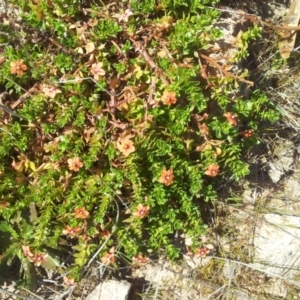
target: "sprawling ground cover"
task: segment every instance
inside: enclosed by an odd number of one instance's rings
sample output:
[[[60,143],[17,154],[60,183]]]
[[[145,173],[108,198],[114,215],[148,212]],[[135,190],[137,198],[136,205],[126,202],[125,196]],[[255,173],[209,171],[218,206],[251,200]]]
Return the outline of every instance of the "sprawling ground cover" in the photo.
[[[143,263],[149,255],[163,254],[170,258],[177,258],[181,250],[172,243],[175,234],[183,234],[191,239],[190,254],[199,255],[204,252],[200,238],[207,228],[201,218],[203,203],[214,202],[222,183],[229,180],[238,180],[249,173],[245,153],[258,142],[261,125],[278,119],[278,113],[265,95],[259,91],[252,90],[248,99],[239,93],[240,84],[251,86],[251,82],[239,74],[230,73],[232,65],[246,58],[248,42],[259,36],[260,32],[256,25],[240,35],[237,56],[226,58],[226,64],[220,64],[208,55],[216,51],[213,43],[221,37],[221,32],[215,25],[220,13],[212,8],[218,1],[126,1],[115,3],[92,1],[28,1],[16,0],[11,2],[10,13],[2,15],[0,40],[2,46],[0,77],[2,93],[1,115],[0,174],[0,218],[2,266],[13,261],[25,280],[34,287],[37,270],[41,267],[66,274],[65,284],[73,284],[73,278],[79,278],[81,269],[97,258],[104,264],[116,265],[122,260]],[[62,269],[60,263],[69,253],[73,259],[68,261],[67,269]]]

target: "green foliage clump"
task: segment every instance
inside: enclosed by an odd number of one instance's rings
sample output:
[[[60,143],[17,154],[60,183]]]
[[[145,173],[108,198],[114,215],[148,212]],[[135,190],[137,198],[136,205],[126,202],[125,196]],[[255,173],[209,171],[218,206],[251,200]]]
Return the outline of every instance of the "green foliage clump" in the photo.
[[[273,122],[279,117],[277,112],[265,95],[258,91],[253,92],[249,100],[239,96],[233,99],[231,93],[243,78],[203,76],[207,62],[201,55],[209,53],[210,45],[222,35],[213,25],[220,14],[205,5],[215,5],[217,1],[124,1],[120,9],[114,6],[88,4],[83,8],[80,1],[49,1],[43,2],[14,0],[14,4],[21,9],[23,33],[18,26],[0,25],[11,35],[1,37],[1,43],[8,43],[3,55],[5,60],[0,71],[0,83],[9,94],[9,100],[4,101],[6,109],[2,110],[0,157],[1,194],[0,205],[2,241],[0,248],[4,258],[16,256],[33,273],[32,263],[39,267],[39,257],[43,266],[58,270],[58,257],[71,250],[74,258],[73,275],[86,264],[98,248],[102,263],[116,263],[114,252],[129,259],[141,253],[164,254],[170,258],[177,258],[181,252],[172,241],[176,232],[192,238],[194,248],[201,246],[200,238],[207,229],[201,218],[203,202],[215,201],[221,182],[229,178],[237,180],[250,173],[243,154],[260,141],[257,134],[263,122]],[[243,36],[243,42],[251,37]]]

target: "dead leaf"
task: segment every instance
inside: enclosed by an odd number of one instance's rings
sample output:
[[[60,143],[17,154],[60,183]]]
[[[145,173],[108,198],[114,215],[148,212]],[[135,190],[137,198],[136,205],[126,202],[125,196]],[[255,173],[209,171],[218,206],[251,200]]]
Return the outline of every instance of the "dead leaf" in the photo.
[[[164,50],[160,50],[157,54],[159,57],[163,58],[167,57],[168,53]]]
[[[200,123],[199,128],[201,134],[209,135],[209,129],[206,124],[201,124]]]
[[[85,45],[86,53],[91,53],[95,50],[95,46],[93,42],[90,42]]]
[[[94,127],[93,127],[89,128],[90,129],[84,131],[84,138],[87,143],[90,141],[91,136],[96,130],[96,128]]]
[[[119,77],[117,76],[115,76],[110,82],[109,87],[110,91],[112,89],[114,89],[119,85],[121,81]]]
[[[98,20],[96,19],[91,19],[88,21],[88,25],[91,27],[94,27],[98,25]]]
[[[4,63],[6,59],[6,57],[2,56],[0,58],[0,65]]]

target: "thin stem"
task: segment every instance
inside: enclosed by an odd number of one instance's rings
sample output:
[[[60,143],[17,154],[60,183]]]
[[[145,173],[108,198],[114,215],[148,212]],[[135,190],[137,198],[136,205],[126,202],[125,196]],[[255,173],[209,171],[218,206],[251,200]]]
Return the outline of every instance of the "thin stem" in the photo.
[[[117,211],[116,221],[112,229],[112,231],[110,235],[107,238],[102,245],[95,253],[90,260],[85,268],[85,270],[89,268],[89,267],[96,258],[98,255],[102,250],[105,246],[115,231],[116,229],[116,224],[118,223],[120,211],[119,213],[119,207],[117,202],[113,197],[113,201],[114,201],[116,205]]]

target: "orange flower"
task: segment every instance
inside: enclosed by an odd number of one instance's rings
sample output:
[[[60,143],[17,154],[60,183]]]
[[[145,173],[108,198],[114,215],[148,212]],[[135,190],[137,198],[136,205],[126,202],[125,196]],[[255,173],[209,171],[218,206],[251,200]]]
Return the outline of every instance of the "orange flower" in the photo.
[[[138,204],[137,209],[132,215],[137,217],[142,218],[146,217],[149,213],[149,206],[143,206],[142,204]]]
[[[74,212],[75,216],[75,218],[85,219],[89,216],[89,212],[83,207],[81,208],[75,208]]]
[[[115,250],[115,247],[112,247],[108,253],[107,251],[101,259],[102,263],[108,265],[115,262],[115,258],[114,254]]]
[[[45,84],[42,86],[42,90],[44,94],[45,95],[53,99],[57,94],[61,93],[61,91],[54,86],[46,85]]]
[[[105,75],[105,71],[106,70],[102,69],[103,63],[101,62],[96,63],[92,64],[92,67],[90,72],[94,75],[93,76],[95,80],[99,80],[99,76],[103,76]]]
[[[110,237],[111,233],[109,230],[103,229],[105,230],[101,231],[99,235],[102,237],[106,238],[106,239]]]
[[[27,257],[29,258],[34,256],[34,255],[30,250],[29,246],[22,245],[23,254]]]
[[[9,203],[7,202],[0,202],[0,206],[4,208],[7,208],[9,205]]]
[[[79,226],[74,228],[73,228],[68,225],[67,225],[65,229],[62,230],[63,234],[68,235],[72,236],[70,237],[72,238],[79,234],[81,232],[81,228]]]
[[[211,251],[205,247],[202,248],[196,249],[196,256],[201,257],[206,257],[206,255]]]
[[[234,126],[237,126],[237,121],[236,116],[232,114],[229,112],[225,113],[224,115],[227,119],[227,120],[229,123],[230,124]]]
[[[173,170],[171,169],[169,170],[163,169],[161,176],[159,180],[159,182],[165,184],[165,186],[169,186],[173,181],[174,179]]]
[[[10,65],[11,69],[10,70],[11,74],[16,74],[20,76],[23,75],[24,71],[28,70],[27,69],[27,67],[24,63],[23,65],[23,60],[19,60],[11,62],[10,61]]]
[[[132,141],[127,137],[120,139],[117,142],[117,148],[123,155],[127,157],[130,154],[135,151],[135,148]]]
[[[241,135],[245,137],[245,138],[249,138],[253,136],[254,132],[254,130],[253,129],[250,129],[246,130],[242,132],[238,133]]]
[[[144,264],[148,262],[148,258],[147,257],[143,257],[143,256],[139,254],[140,255],[135,255],[137,256],[133,257],[133,261],[137,263],[138,264]]]
[[[175,104],[177,101],[175,92],[172,92],[165,90],[163,94],[161,99],[164,104],[167,105]]]
[[[219,166],[215,164],[213,165],[209,165],[207,171],[206,170],[205,174],[211,177],[214,177],[218,175],[219,171]]]
[[[76,172],[80,171],[79,170],[83,165],[83,163],[81,162],[79,157],[73,157],[75,158],[71,158],[67,160],[69,166],[68,166],[70,170],[72,170]]]
[[[65,276],[64,275],[63,280],[65,285],[68,286],[74,286],[75,284],[74,283],[74,279],[69,278]]]
[[[40,266],[42,263],[46,261],[46,257],[49,255],[47,253],[43,254],[35,253],[34,257],[30,257],[29,259],[32,263],[33,261],[36,266]]]

